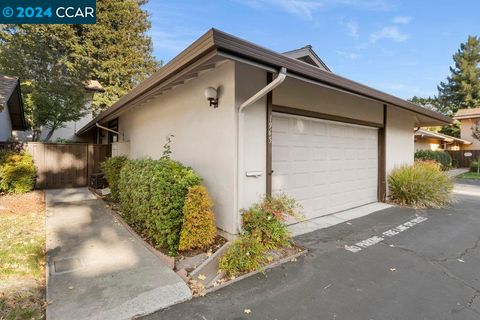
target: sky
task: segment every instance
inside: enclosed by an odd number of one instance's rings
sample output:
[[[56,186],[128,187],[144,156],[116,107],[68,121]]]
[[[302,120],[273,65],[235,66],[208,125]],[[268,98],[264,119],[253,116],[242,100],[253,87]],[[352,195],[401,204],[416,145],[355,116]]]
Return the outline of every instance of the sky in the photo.
[[[151,0],[145,7],[151,16],[152,27],[149,33],[153,40],[154,56],[165,63],[172,59],[190,44],[213,27],[278,52],[283,52],[299,48],[309,44],[334,73],[403,98],[418,96],[426,97],[437,94],[437,85],[449,75],[449,68],[453,63],[452,56],[469,35],[480,35],[480,0],[449,1],[445,0],[240,0],[207,1],[193,0],[173,1]]]

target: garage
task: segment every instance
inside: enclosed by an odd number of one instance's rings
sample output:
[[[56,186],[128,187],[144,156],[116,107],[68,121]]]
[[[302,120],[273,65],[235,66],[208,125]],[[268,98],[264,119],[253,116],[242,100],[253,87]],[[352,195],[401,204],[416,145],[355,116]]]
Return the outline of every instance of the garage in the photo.
[[[274,112],[272,116],[272,194],[285,193],[295,198],[302,204],[306,218],[310,219],[375,202],[378,198],[378,128],[371,127]]]

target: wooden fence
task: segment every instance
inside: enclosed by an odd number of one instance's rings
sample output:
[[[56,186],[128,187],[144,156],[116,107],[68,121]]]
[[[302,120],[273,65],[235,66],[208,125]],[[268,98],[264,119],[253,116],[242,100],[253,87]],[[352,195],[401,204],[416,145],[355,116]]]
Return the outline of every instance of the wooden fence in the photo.
[[[474,161],[478,161],[480,156],[480,150],[463,150],[457,151],[447,150],[447,151],[452,157],[454,164],[455,165],[460,168],[467,168],[469,167],[471,162]]]
[[[106,158],[111,156],[111,145],[105,145],[81,143],[62,144],[34,142],[30,142],[26,144],[25,149],[33,156],[34,162],[37,168],[37,178],[36,187],[45,189],[52,188],[77,187],[84,187],[89,185],[91,175],[100,172],[100,165]]]

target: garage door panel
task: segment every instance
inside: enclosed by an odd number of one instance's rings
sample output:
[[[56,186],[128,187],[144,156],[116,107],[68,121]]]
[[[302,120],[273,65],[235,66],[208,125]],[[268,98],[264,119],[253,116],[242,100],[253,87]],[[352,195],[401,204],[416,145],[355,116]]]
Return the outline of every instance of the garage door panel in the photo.
[[[378,133],[377,129],[309,118],[274,113],[272,127],[272,168],[274,172],[272,176],[272,190],[273,194],[286,193],[298,200],[304,208],[304,213],[308,219],[377,201],[378,147]]]

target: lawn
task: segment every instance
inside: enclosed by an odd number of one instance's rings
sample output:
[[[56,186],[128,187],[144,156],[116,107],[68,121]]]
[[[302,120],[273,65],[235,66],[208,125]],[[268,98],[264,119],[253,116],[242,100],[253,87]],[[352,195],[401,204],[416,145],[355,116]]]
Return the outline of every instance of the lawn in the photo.
[[[0,195],[0,319],[10,320],[19,319],[44,319],[45,291],[45,225],[44,196],[42,191],[36,191],[21,195]]]
[[[468,172],[461,174],[456,177],[456,178],[461,179],[467,179],[476,180],[480,180],[480,175],[476,175],[478,174],[475,172]]]

